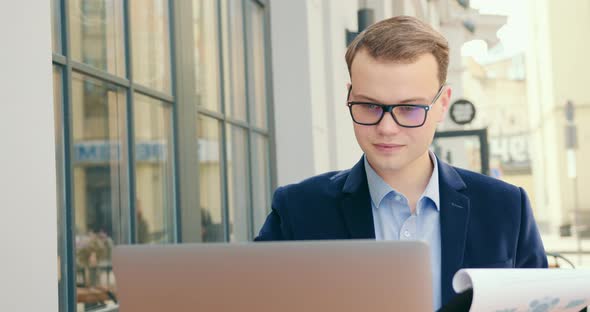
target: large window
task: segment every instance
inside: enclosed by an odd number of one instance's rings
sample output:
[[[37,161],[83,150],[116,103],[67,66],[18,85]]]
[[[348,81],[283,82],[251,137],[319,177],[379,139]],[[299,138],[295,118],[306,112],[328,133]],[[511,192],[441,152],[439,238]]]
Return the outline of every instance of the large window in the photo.
[[[269,110],[267,76],[267,7],[262,1],[211,1],[193,0],[193,10],[195,54],[195,70],[197,86],[195,90],[199,159],[200,203],[203,241],[247,241],[255,236],[268,212],[271,180],[270,151],[271,132],[268,127]]]
[[[113,246],[120,244],[163,244],[168,243],[248,241],[255,236],[270,209],[270,190],[273,183],[271,109],[268,93],[268,7],[265,1],[244,0],[228,1],[201,0],[183,1],[153,0],[52,0],[53,53],[58,199],[58,242],[60,311],[86,311],[116,307],[116,279],[112,271],[111,254]]]

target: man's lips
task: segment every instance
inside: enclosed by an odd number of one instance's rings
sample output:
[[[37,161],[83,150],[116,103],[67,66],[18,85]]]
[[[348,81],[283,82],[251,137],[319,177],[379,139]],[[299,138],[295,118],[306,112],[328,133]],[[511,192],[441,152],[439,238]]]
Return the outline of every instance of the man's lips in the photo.
[[[388,148],[401,147],[405,145],[400,144],[393,144],[379,143],[375,143],[377,144],[373,144],[378,147]]]
[[[405,146],[406,145],[398,144],[381,143],[377,143],[372,145],[378,150],[385,151],[393,151],[398,150]]]

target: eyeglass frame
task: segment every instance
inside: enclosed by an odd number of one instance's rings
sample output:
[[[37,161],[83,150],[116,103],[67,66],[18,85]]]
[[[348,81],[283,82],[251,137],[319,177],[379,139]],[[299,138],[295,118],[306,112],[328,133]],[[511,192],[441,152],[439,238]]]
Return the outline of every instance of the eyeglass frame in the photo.
[[[360,125],[370,126],[379,124],[385,115],[385,113],[390,113],[393,119],[399,127],[410,128],[417,128],[423,126],[427,120],[428,112],[440,97],[442,94],[446,83],[443,83],[439,88],[437,93],[429,105],[419,104],[383,104],[370,102],[354,101],[348,101],[349,100],[352,88],[352,85],[350,85],[347,96],[347,103],[352,120],[356,123]],[[420,125],[412,126],[408,126],[400,124],[392,110],[397,107],[419,107],[424,109],[425,111],[424,119]],[[380,107],[382,111],[381,117],[374,123],[361,123],[356,121],[353,114],[352,110],[352,106],[356,104],[373,105]]]

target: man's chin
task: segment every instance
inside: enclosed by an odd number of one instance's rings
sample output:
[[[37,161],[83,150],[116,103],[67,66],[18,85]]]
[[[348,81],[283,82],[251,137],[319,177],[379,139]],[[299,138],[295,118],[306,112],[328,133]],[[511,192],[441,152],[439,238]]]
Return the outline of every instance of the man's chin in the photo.
[[[403,166],[403,162],[399,161],[385,160],[377,158],[374,162],[374,163],[370,162],[372,167],[377,171],[382,172],[395,172],[400,170]]]

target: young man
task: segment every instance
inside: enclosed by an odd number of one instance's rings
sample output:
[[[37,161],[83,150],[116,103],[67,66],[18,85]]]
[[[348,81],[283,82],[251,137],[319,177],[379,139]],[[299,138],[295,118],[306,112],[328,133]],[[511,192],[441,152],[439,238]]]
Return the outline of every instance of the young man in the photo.
[[[452,276],[461,268],[547,268],[547,260],[526,193],[523,189],[483,175],[452,167],[438,159],[429,149],[438,123],[442,121],[451,97],[451,88],[445,84],[449,59],[447,40],[428,25],[413,17],[399,16],[376,23],[360,34],[348,47],[346,59],[351,79],[348,94],[347,105],[352,118],[355,135],[364,155],[352,169],[340,172],[332,172],[310,178],[300,183],[278,188],[274,194],[272,209],[256,240],[376,239],[381,240],[423,240],[430,246],[434,289],[434,306],[437,310],[454,296],[451,284]]]

